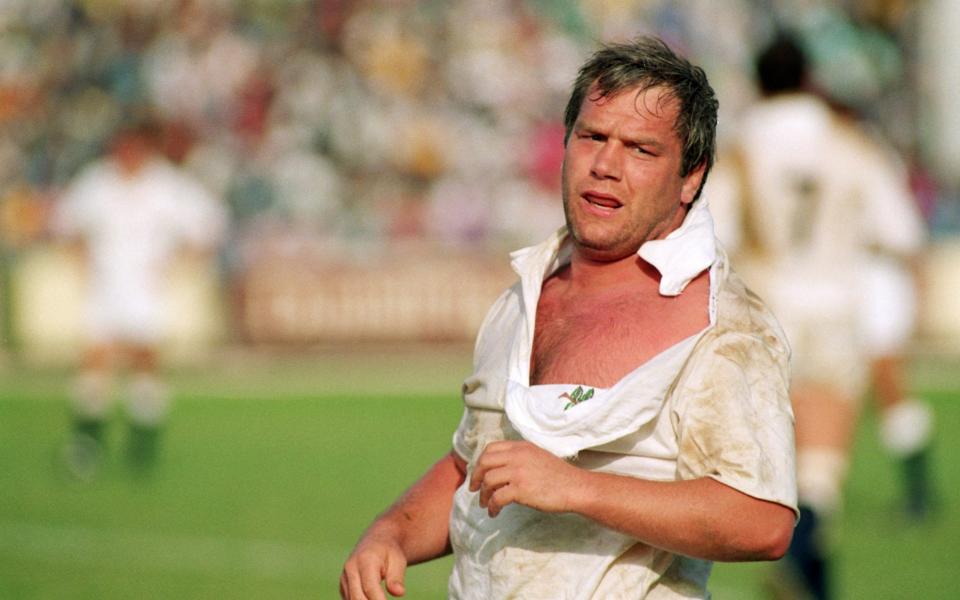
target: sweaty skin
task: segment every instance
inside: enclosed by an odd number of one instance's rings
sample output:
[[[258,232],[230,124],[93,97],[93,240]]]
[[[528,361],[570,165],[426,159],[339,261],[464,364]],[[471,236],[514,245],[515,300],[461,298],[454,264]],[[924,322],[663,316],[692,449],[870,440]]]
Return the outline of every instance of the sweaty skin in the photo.
[[[674,122],[678,112],[678,103],[658,87],[642,91],[630,90],[611,96],[601,98],[594,89],[587,95],[566,147],[562,173],[563,201],[567,223],[574,239],[575,259],[571,267],[589,269],[588,282],[595,283],[598,276],[605,282],[616,282],[624,275],[638,279],[634,254],[645,241],[664,238],[680,225],[700,186],[705,168],[702,164],[684,177],[680,177],[682,154],[681,142],[674,130]],[[581,279],[574,270],[574,281]]]

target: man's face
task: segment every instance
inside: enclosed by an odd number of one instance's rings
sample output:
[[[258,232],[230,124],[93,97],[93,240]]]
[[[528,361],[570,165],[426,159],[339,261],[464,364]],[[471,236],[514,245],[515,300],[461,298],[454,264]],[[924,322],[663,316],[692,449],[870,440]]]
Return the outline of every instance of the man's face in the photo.
[[[141,136],[134,134],[123,134],[120,138],[115,141],[112,148],[114,156],[122,172],[127,175],[136,175],[146,163],[150,156],[152,151],[151,147],[147,139]]]
[[[586,96],[566,146],[563,168],[563,201],[567,223],[579,253],[594,260],[613,261],[634,254],[645,241],[664,238],[682,223],[687,205],[693,201],[703,175],[703,166],[695,169],[685,177],[680,177],[682,145],[674,129],[679,102],[665,96],[662,87],[639,92],[635,87],[611,96],[600,98],[594,89]]]

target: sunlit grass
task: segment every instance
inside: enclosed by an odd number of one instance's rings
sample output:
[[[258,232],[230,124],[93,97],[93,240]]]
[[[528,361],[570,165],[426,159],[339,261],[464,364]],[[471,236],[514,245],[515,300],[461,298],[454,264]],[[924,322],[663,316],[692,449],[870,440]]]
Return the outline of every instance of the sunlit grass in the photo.
[[[457,383],[470,366],[466,351],[431,358],[381,354],[348,370],[345,362],[323,365],[323,358],[248,362],[242,367],[219,365],[176,372],[171,378],[177,397],[160,464],[152,479],[135,479],[123,461],[124,432],[119,413],[114,421],[104,466],[95,480],[85,485],[65,478],[56,460],[68,426],[65,393],[68,375],[65,371],[18,368],[0,374],[0,598],[334,598],[341,562],[366,524],[448,447],[461,410]],[[908,527],[893,509],[897,499],[896,470],[878,446],[871,414],[864,415],[843,513],[833,537],[841,598],[952,598],[949,558],[960,546],[960,518],[955,508],[960,497],[960,443],[950,426],[960,422],[960,385],[955,389],[919,389],[936,407],[940,428],[935,464],[942,506],[935,522]],[[770,564],[716,565],[712,588],[717,599],[763,598],[762,583]],[[407,598],[445,598],[449,559],[410,569]],[[389,380],[402,372],[407,387]]]

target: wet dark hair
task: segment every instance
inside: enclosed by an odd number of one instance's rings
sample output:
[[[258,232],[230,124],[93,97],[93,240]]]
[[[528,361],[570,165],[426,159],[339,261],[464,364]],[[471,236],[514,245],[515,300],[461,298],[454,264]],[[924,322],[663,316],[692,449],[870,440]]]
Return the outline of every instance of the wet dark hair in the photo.
[[[565,110],[565,144],[568,139],[579,115],[583,102],[595,85],[600,97],[613,96],[620,92],[637,87],[641,90],[662,86],[668,95],[679,102],[679,110],[674,128],[682,143],[682,160],[680,176],[685,177],[701,164],[705,164],[703,183],[715,159],[716,134],[718,102],[703,69],[692,64],[672,51],[661,39],[653,37],[641,37],[631,42],[607,45],[598,50],[580,69]]]
[[[762,92],[766,95],[770,95],[797,91],[802,89],[806,81],[808,70],[808,63],[806,55],[798,39],[793,35],[787,32],[779,32],[773,40],[762,49],[756,58],[755,65],[758,84]]]

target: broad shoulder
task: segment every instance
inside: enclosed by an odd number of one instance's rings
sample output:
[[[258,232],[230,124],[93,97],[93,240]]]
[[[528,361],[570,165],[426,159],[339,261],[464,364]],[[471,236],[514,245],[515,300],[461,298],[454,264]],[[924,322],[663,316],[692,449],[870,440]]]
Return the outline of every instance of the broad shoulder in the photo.
[[[119,181],[119,176],[116,169],[111,161],[107,160],[97,160],[83,167],[74,177],[68,188],[68,193],[75,195],[82,193],[91,193],[97,191],[104,186],[116,185]]]
[[[748,287],[735,271],[730,269],[718,287],[716,310],[716,322],[713,331],[713,338],[729,339],[733,337],[745,337],[762,346],[778,360],[786,361],[790,353],[788,340],[779,322],[764,300]]]

